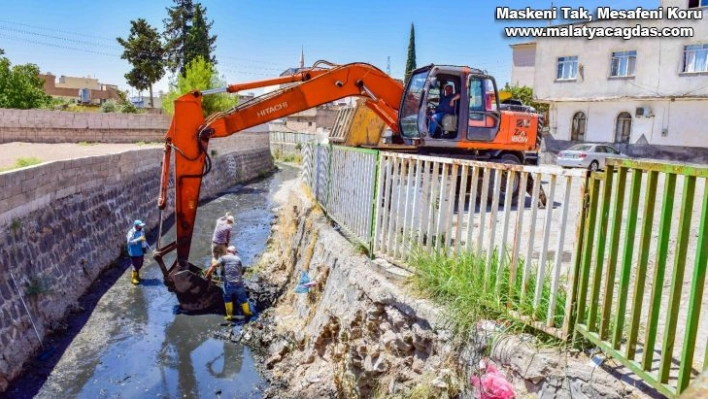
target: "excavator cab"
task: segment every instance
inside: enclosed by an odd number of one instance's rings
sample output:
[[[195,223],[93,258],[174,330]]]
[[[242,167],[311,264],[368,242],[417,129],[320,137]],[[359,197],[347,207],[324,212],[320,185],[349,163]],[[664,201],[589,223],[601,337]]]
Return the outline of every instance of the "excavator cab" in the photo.
[[[399,128],[404,141],[427,147],[459,147],[460,143],[473,142],[490,142],[495,139],[500,127],[501,117],[496,84],[493,78],[479,70],[466,67],[429,65],[413,71],[404,92],[400,107]]]

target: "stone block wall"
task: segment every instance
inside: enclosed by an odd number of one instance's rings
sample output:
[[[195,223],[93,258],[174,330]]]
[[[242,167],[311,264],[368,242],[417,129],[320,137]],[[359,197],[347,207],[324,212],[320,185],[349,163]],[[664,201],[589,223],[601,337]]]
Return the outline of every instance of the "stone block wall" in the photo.
[[[88,142],[127,143],[161,141],[170,125],[171,117],[167,115],[145,114],[99,113],[80,113],[63,111],[0,109],[0,143],[15,142],[69,143]]]
[[[40,336],[44,337],[59,325],[100,273],[124,252],[124,236],[135,218],[142,218],[151,229],[158,225],[158,210],[156,204],[159,193],[161,149],[146,149],[115,154],[48,163],[0,175],[0,306],[0,393],[5,390],[9,382],[21,372],[23,364],[42,347],[32,325],[34,323]],[[260,133],[244,133],[211,141],[209,148],[214,150],[212,171],[203,179],[201,198],[215,195],[232,185],[250,180],[272,171],[275,167],[270,153],[268,135]],[[169,190],[168,211],[162,214],[167,219],[173,208],[175,195]],[[29,310],[24,309],[23,298]]]

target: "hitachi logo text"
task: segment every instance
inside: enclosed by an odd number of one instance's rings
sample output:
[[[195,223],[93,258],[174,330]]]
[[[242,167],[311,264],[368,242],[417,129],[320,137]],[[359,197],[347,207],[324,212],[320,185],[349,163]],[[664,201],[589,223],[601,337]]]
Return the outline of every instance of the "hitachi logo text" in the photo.
[[[269,107],[256,112],[258,117],[263,117],[272,113],[279,110],[287,108],[288,106],[287,102],[283,102]]]

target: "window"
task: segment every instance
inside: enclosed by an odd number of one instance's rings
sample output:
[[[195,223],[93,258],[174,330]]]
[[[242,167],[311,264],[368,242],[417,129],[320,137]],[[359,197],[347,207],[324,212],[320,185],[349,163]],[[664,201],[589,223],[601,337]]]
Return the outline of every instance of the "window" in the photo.
[[[586,122],[586,118],[584,112],[577,112],[573,117],[572,121],[571,134],[571,141],[585,141]]]
[[[610,77],[625,77],[634,76],[635,72],[636,55],[636,51],[630,51],[612,52],[611,69]]]
[[[593,146],[592,145],[584,144],[579,144],[572,146],[567,150],[570,151],[587,151],[591,149],[592,149]]]
[[[578,62],[578,56],[569,56],[567,57],[558,57],[557,74],[556,80],[572,80],[576,79],[577,74]]]
[[[695,8],[704,7],[708,7],[708,0],[688,0],[688,8]]]
[[[684,73],[703,72],[708,72],[708,44],[701,45],[691,45],[685,46],[684,55],[684,62],[683,71]]]
[[[489,141],[493,140],[497,133],[500,120],[499,114],[497,110],[499,109],[496,87],[492,79],[473,75],[469,77],[468,86],[469,93],[467,131],[467,139],[477,141]],[[519,126],[519,140],[526,139],[526,126]]]
[[[619,151],[614,148],[610,146],[605,146],[606,152],[612,154],[616,155],[620,153]]]
[[[429,71],[428,69],[417,73],[411,76],[406,89],[405,96],[399,115],[402,136],[409,138],[415,138],[419,137],[418,123],[419,119],[418,111],[421,104],[423,90]]]
[[[620,143],[628,143],[629,141],[631,129],[632,118],[630,114],[626,112],[623,112],[618,115],[616,123],[615,142]]]

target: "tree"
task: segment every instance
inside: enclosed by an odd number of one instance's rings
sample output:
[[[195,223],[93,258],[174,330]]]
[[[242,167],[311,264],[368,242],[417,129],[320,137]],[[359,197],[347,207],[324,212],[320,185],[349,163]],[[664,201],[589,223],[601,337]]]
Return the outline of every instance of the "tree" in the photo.
[[[0,48],[0,108],[30,109],[35,108],[40,108],[49,106],[52,102],[51,96],[47,95],[44,90],[44,80],[39,76],[40,70],[38,66],[30,63],[26,64],[13,66],[8,58],[4,56],[4,51]]]
[[[411,73],[416,67],[416,63],[415,40],[415,35],[414,26],[412,23],[410,33],[408,49],[408,56],[406,64],[405,75],[405,81],[407,82],[409,78]]]
[[[174,0],[176,7],[167,8],[168,16],[164,21],[165,29],[163,35],[166,41],[165,49],[168,69],[173,73],[178,72],[184,76],[188,64],[199,55],[212,64],[217,64],[214,56],[216,36],[209,35],[213,22],[206,23],[206,8],[199,3],[195,3],[191,0]]]
[[[180,96],[195,90],[203,90],[221,87],[228,85],[223,80],[219,79],[217,71],[213,64],[207,62],[203,57],[199,56],[186,65],[185,74],[177,76],[177,81],[170,85],[170,89],[162,103],[165,111],[170,114],[174,114],[174,101]],[[218,111],[223,111],[229,109],[237,104],[237,97],[229,94],[211,94],[202,97],[202,107],[206,116]]]
[[[215,65],[217,64],[214,54],[215,48],[216,35],[210,36],[209,33],[214,21],[208,23],[205,19],[206,8],[198,3],[195,6],[192,26],[187,37],[186,48],[186,55],[185,62],[187,63],[200,56],[204,59]]]
[[[513,98],[521,101],[523,104],[533,106],[538,112],[545,113],[548,109],[548,104],[540,103],[535,101],[535,98],[533,93],[533,89],[527,86],[510,86],[508,81],[505,86],[502,90],[511,93],[511,98]]]
[[[144,19],[141,18],[136,21],[131,21],[131,30],[127,40],[119,37],[117,41],[125,48],[121,58],[125,59],[133,65],[133,69],[125,75],[129,85],[141,91],[149,88],[150,98],[150,106],[154,106],[152,85],[160,80],[165,74],[164,49],[160,40],[160,36],[157,30],[149,25]]]

